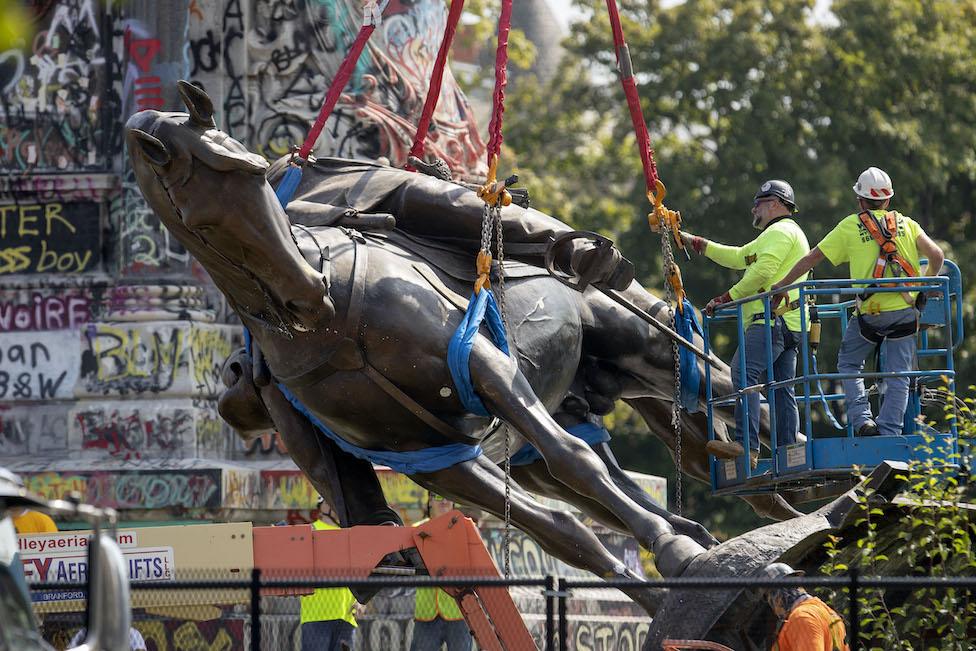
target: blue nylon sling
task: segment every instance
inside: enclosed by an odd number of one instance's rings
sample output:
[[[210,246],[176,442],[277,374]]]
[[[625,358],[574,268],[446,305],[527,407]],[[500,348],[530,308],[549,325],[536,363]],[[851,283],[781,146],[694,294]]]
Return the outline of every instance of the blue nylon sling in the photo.
[[[288,401],[320,431],[333,441],[344,451],[358,458],[367,460],[375,464],[387,466],[393,470],[406,475],[435,472],[477,457],[483,452],[479,445],[469,445],[460,443],[426,448],[421,450],[402,452],[366,449],[348,442],[332,430],[305,406],[286,386],[279,382],[276,385]],[[251,335],[248,330],[244,327],[245,346],[250,355],[252,347]]]
[[[568,432],[591,446],[611,440],[611,436],[607,429],[590,422],[583,422],[565,429]],[[511,458],[511,466],[517,466],[528,465],[544,458],[541,453],[530,443],[525,443]]]
[[[701,374],[697,359],[694,353],[682,346],[679,353],[679,364],[681,379],[680,401],[682,407],[689,413],[697,413],[700,409],[699,396],[701,380]],[[693,344],[693,332],[703,337],[703,331],[698,321],[693,307],[688,300],[684,298],[682,312],[675,313],[675,330],[687,341]]]
[[[486,417],[491,415],[475,391],[470,377],[469,360],[473,345],[482,323],[486,324],[492,341],[501,351],[510,356],[505,327],[492,292],[487,288],[478,293],[473,294],[463,318],[449,343],[447,361],[450,372],[458,392],[458,396],[465,408],[471,413]]]

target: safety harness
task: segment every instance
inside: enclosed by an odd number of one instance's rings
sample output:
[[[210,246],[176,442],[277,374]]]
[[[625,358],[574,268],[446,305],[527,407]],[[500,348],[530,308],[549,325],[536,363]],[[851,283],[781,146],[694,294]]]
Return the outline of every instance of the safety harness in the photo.
[[[886,211],[883,221],[878,220],[868,209],[858,214],[860,222],[868,232],[879,247],[879,253],[872,274],[873,279],[883,279],[889,267],[892,271],[891,277],[898,277],[902,276],[917,277],[918,273],[905,257],[900,254],[894,239],[897,234],[897,213],[893,211]],[[908,305],[914,305],[910,292],[901,292],[902,296]],[[860,302],[864,302],[872,292],[869,287],[859,297]],[[893,282],[879,285],[881,287],[893,287]]]

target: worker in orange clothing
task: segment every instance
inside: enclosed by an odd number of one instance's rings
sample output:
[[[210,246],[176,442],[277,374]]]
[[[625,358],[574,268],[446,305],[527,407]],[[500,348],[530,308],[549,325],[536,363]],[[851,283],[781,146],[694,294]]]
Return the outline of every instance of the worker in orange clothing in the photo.
[[[843,620],[836,612],[820,599],[809,594],[802,587],[786,587],[763,590],[763,595],[770,607],[781,622],[771,651],[850,651],[846,640],[846,630]],[[803,571],[797,571],[784,563],[773,563],[763,569],[759,576],[766,579],[780,578],[803,575]]]

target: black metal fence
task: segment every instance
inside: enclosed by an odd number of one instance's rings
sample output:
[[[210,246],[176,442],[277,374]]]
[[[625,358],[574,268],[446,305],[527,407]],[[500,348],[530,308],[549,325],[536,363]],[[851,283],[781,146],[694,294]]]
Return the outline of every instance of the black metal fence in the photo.
[[[837,577],[795,577],[773,580],[750,578],[674,578],[642,582],[563,579],[550,576],[532,579],[399,577],[344,578],[340,577],[269,577],[254,569],[250,577],[216,577],[206,572],[183,573],[174,580],[131,583],[134,638],[144,640],[146,651],[214,649],[226,650],[341,649],[380,651],[470,651],[477,647],[465,623],[440,594],[434,597],[433,608],[420,606],[421,594],[431,597],[434,588],[506,589],[512,597],[537,648],[547,651],[581,649],[638,651],[651,636],[658,644],[665,636],[677,603],[685,610],[674,624],[679,631],[703,627],[708,636],[712,621],[729,620],[728,609],[748,610],[752,619],[765,621],[765,628],[738,616],[733,623],[757,649],[772,642],[776,621],[768,607],[758,608],[760,589],[802,587],[817,595],[834,590],[834,606],[845,619],[851,649],[861,649],[861,618],[865,592],[882,589],[910,593],[923,590],[971,592],[976,586],[975,577],[863,577],[856,571]],[[84,622],[85,584],[33,583],[32,594],[45,639],[57,650],[77,643]],[[313,591],[334,588],[333,598],[345,589],[370,605],[350,611],[358,626],[308,626],[302,619],[328,619],[328,615],[304,612],[310,603],[301,599],[326,594]],[[668,614],[655,623],[620,591],[648,591]],[[502,637],[511,631],[500,629],[522,623],[503,620],[492,622]],[[703,591],[719,597],[698,602]],[[334,613],[338,602],[327,605]],[[426,622],[434,611],[438,616]]]

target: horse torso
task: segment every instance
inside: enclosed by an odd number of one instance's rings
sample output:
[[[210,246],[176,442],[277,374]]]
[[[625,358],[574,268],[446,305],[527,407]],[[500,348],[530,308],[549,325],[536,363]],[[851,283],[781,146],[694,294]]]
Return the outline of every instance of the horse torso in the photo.
[[[256,332],[274,374],[316,416],[350,443],[365,448],[404,451],[458,442],[473,443],[482,437],[490,420],[468,414],[460,402],[446,362],[447,345],[461,319],[473,280],[474,260],[400,234],[367,235],[336,228],[299,229],[295,231],[306,259],[314,266],[325,265],[337,311],[333,327],[315,332],[299,333],[291,340],[266,332]],[[520,368],[550,411],[560,403],[577,369],[582,339],[579,296],[534,267],[514,263],[505,286],[504,301]],[[457,437],[437,430],[396,397],[398,391],[461,434]],[[384,378],[394,389],[383,390]]]

